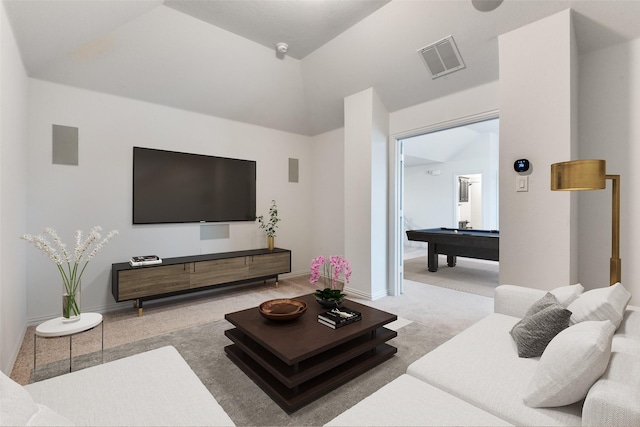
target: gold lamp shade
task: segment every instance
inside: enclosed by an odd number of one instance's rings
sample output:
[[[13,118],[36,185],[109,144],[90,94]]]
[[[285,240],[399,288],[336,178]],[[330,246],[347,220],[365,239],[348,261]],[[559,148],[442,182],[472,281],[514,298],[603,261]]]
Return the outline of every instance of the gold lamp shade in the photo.
[[[576,160],[551,164],[551,190],[577,191],[584,190],[598,190],[605,189],[606,185],[606,160]]]
[[[620,247],[620,175],[606,175],[606,164],[605,160],[577,160],[557,163],[551,165],[551,190],[575,191],[586,190],[600,190],[606,188],[606,179],[612,180],[612,248],[610,262],[610,284],[612,285],[621,281],[621,262],[619,249]]]

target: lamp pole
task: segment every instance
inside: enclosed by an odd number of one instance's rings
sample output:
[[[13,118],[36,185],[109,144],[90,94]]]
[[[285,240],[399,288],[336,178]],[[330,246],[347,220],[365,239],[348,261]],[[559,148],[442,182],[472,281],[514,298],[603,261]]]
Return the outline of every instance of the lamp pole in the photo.
[[[610,262],[610,286],[621,281],[621,269],[620,248],[620,175],[606,175],[605,178],[612,180],[612,250]]]

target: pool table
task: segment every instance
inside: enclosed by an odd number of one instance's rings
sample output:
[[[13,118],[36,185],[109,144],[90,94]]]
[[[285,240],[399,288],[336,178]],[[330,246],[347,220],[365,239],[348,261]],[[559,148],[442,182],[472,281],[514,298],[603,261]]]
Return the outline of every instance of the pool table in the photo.
[[[428,243],[428,270],[435,273],[438,269],[438,254],[442,254],[447,255],[447,265],[450,267],[455,267],[457,256],[498,261],[499,259],[499,231],[493,230],[457,229],[456,228],[438,228],[406,231],[408,239],[412,241],[422,241]]]

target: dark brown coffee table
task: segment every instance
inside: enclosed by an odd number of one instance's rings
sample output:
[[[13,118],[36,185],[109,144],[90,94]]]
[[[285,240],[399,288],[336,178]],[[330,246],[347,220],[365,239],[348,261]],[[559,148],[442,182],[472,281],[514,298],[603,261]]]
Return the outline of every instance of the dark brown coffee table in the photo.
[[[362,320],[335,330],[319,323],[316,315],[327,310],[316,302],[313,294],[295,297],[305,301],[308,307],[305,314],[292,322],[276,322],[265,319],[259,312],[257,307],[228,314],[224,317],[236,328],[225,331],[225,335],[235,343],[224,348],[228,357],[287,412],[291,413],[390,358],[396,353],[397,349],[385,342],[397,336],[397,332],[386,329],[384,325],[397,319],[396,315],[363,305],[350,300],[344,302],[344,306],[362,313]]]

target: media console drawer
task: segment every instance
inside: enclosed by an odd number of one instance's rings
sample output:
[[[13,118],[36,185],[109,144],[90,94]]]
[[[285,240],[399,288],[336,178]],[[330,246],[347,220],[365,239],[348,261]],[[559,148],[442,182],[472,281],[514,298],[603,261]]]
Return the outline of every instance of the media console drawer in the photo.
[[[163,265],[152,268],[141,268],[133,270],[119,271],[119,296],[121,300],[129,300],[144,297],[151,295],[173,292],[189,288],[190,282],[189,272],[184,264],[179,264],[175,265]]]
[[[214,285],[246,279],[248,276],[248,267],[246,257],[236,257],[216,260],[204,261],[195,263],[191,263],[190,284],[190,288],[197,288],[205,286]]]
[[[273,250],[263,249],[201,255],[163,259],[162,264],[139,267],[132,267],[128,262],[112,264],[112,294],[117,302],[133,300],[138,308],[138,313],[141,317],[143,301],[203,290],[221,286],[226,286],[274,278],[278,286],[278,275],[291,272],[291,250],[275,248]]]

